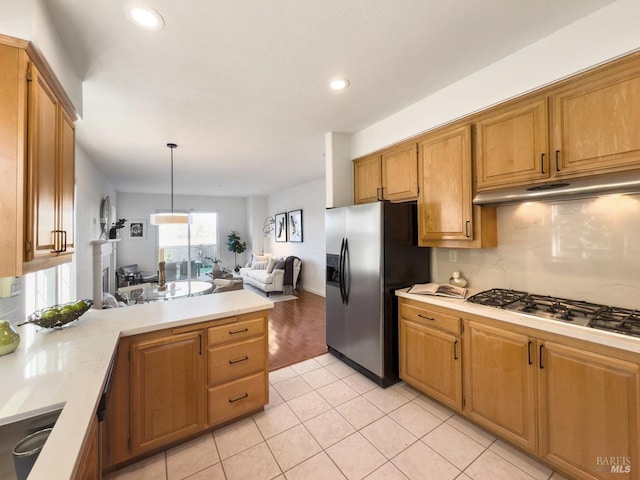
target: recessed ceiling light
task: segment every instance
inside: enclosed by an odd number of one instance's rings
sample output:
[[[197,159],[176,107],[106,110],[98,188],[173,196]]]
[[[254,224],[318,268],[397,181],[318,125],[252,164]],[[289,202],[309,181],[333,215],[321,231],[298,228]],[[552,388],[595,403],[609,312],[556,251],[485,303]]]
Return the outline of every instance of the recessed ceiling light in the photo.
[[[162,16],[155,10],[145,5],[132,3],[124,5],[124,9],[127,16],[134,24],[144,29],[151,30],[159,30],[163,28],[165,24]]]
[[[335,79],[330,82],[329,85],[331,89],[336,90],[340,90],[344,89],[348,87],[350,83],[348,79],[344,78],[338,78],[340,79]]]

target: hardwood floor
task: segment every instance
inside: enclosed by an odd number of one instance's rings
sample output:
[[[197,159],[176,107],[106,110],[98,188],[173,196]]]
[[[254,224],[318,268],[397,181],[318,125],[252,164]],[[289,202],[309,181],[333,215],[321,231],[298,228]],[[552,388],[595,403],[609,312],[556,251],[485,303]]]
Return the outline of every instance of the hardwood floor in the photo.
[[[276,303],[270,313],[269,328],[269,370],[271,371],[314,357],[327,352],[325,325],[325,298],[311,293],[300,290],[296,295],[298,299]]]

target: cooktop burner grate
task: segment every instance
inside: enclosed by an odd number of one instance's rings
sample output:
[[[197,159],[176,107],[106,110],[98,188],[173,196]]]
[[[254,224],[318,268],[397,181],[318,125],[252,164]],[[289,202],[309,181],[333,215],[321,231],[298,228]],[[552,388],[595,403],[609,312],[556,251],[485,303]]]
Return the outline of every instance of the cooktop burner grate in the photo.
[[[503,289],[491,289],[479,293],[472,296],[467,299],[468,302],[484,305],[502,308],[519,301],[526,297],[528,293],[513,290]]]
[[[640,336],[640,311],[611,307],[606,307],[596,314],[589,324],[590,327],[604,329],[636,336]]]
[[[578,325],[640,337],[640,311],[602,305],[589,302],[535,294],[512,290],[498,288],[484,291],[467,298],[467,302],[530,314],[538,317],[573,323]]]

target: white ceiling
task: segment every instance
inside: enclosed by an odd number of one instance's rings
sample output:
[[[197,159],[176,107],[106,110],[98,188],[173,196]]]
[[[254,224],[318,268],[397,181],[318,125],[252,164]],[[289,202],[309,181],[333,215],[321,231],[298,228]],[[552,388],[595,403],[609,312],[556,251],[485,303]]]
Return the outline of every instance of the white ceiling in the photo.
[[[231,195],[264,195],[324,176],[324,132],[355,132],[597,10],[614,0],[188,0],[138,0],[162,13],[167,26],[156,32],[141,30],[128,21],[123,10],[124,1],[48,0],[47,6],[83,82],[83,118],[77,122],[77,141],[120,192],[169,193],[169,141],[180,145],[175,152],[175,193],[180,194]],[[326,85],[331,78],[343,75],[349,78],[352,86],[341,92],[331,92]]]

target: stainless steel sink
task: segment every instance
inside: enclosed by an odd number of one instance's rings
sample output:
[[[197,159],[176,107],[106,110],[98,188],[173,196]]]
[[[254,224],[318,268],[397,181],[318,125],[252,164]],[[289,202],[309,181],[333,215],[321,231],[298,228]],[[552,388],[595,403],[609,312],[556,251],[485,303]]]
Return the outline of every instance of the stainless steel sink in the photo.
[[[25,437],[42,429],[52,427],[59,417],[61,410],[57,410],[47,413],[32,417],[10,424],[0,426],[0,480],[16,480],[16,476],[12,454],[13,449],[16,444]]]

